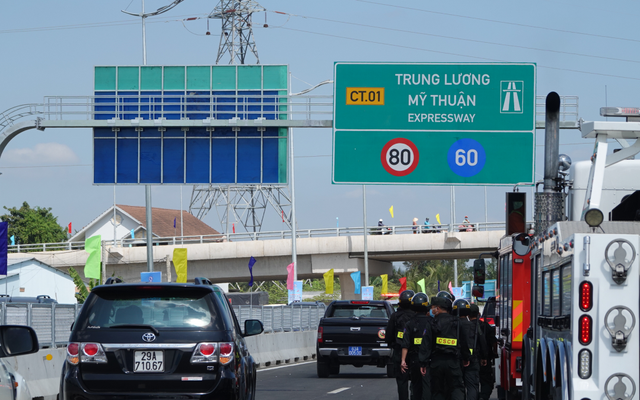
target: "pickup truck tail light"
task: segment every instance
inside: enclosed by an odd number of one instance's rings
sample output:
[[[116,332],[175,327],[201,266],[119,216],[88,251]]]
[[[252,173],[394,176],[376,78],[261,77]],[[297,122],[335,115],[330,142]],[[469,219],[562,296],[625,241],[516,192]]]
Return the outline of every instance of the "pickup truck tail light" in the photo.
[[[323,327],[318,327],[318,334],[317,339],[318,343],[322,343],[323,341]]]

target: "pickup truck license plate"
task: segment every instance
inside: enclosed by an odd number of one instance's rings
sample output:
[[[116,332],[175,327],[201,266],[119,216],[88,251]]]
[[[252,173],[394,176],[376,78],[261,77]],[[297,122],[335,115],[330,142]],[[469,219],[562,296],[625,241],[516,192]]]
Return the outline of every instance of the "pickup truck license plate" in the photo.
[[[349,354],[349,356],[362,356],[362,347],[360,346],[349,346],[348,350]]]
[[[134,361],[134,372],[164,372],[164,362],[163,351],[136,351]]]

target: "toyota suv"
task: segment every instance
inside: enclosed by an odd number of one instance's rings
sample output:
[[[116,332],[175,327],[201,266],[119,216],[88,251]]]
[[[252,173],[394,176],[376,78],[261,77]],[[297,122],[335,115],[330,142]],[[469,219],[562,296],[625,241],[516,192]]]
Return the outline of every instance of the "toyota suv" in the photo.
[[[242,330],[222,289],[203,278],[196,278],[196,284],[148,283],[124,284],[108,280],[107,284],[95,287],[88,296],[72,328],[61,378],[60,399],[121,399],[125,397],[140,399],[255,399],[256,368],[243,337],[259,334],[264,330],[259,320],[246,320]]]

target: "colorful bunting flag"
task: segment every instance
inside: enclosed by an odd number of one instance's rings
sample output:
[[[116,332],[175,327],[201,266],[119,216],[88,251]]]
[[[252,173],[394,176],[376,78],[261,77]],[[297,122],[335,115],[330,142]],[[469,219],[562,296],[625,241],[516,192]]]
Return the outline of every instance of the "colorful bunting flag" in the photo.
[[[448,287],[450,293],[453,293],[452,284],[450,280]]]
[[[68,225],[68,233],[71,234],[72,232],[72,223],[71,221]]]
[[[399,282],[401,283],[400,293],[401,293],[406,290],[407,290],[407,286],[406,282],[407,278],[405,277],[401,277],[403,278],[399,278]]]
[[[179,283],[187,283],[187,248],[175,248],[173,254],[173,262],[177,277],[176,282]]]
[[[100,279],[101,266],[102,256],[102,248],[101,235],[95,235],[85,240],[85,251],[89,253],[85,266],[84,270],[84,274],[86,278]]]
[[[326,294],[333,294],[334,274],[334,269],[330,269],[330,270],[323,274],[325,285],[326,290],[325,291]]]
[[[176,227],[176,217],[174,217],[173,226],[175,229]]]
[[[0,222],[0,275],[7,275],[8,263],[8,244],[7,240],[8,228],[8,222]]]
[[[10,237],[11,243],[12,246],[15,245],[15,235],[13,235]]]
[[[424,293],[426,293],[425,283],[425,279],[423,278],[417,282],[418,286],[421,288],[421,292]]]
[[[394,218],[394,214],[393,207],[392,205],[389,210],[390,214],[391,214],[391,218]]]
[[[441,224],[440,218],[440,214],[438,214],[440,213],[436,214],[436,219],[439,225]]]
[[[350,274],[351,277],[354,282],[354,294],[360,294],[361,280],[361,275],[360,271],[357,271]]]
[[[253,285],[253,277],[252,270],[253,266],[256,262],[256,259],[252,256],[251,256],[249,261],[248,266],[250,272],[251,278],[249,284],[250,287],[254,286]]]
[[[383,274],[381,275],[382,283],[382,288],[381,293],[384,294],[388,293],[388,276],[387,274]]]
[[[294,288],[294,264],[292,263],[287,266],[287,274],[288,272],[287,279],[287,289],[289,290],[293,290]]]
[[[131,238],[133,239],[135,238],[135,234],[134,229],[131,229]]]

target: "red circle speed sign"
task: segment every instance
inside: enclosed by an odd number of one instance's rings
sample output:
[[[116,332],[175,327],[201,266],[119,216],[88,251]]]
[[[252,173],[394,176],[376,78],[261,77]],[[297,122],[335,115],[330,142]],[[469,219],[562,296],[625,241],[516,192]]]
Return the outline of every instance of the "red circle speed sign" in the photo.
[[[386,171],[395,176],[405,176],[414,171],[418,164],[419,160],[419,153],[417,148],[414,143],[409,140],[402,138],[396,138],[386,143],[381,152],[381,162]]]

